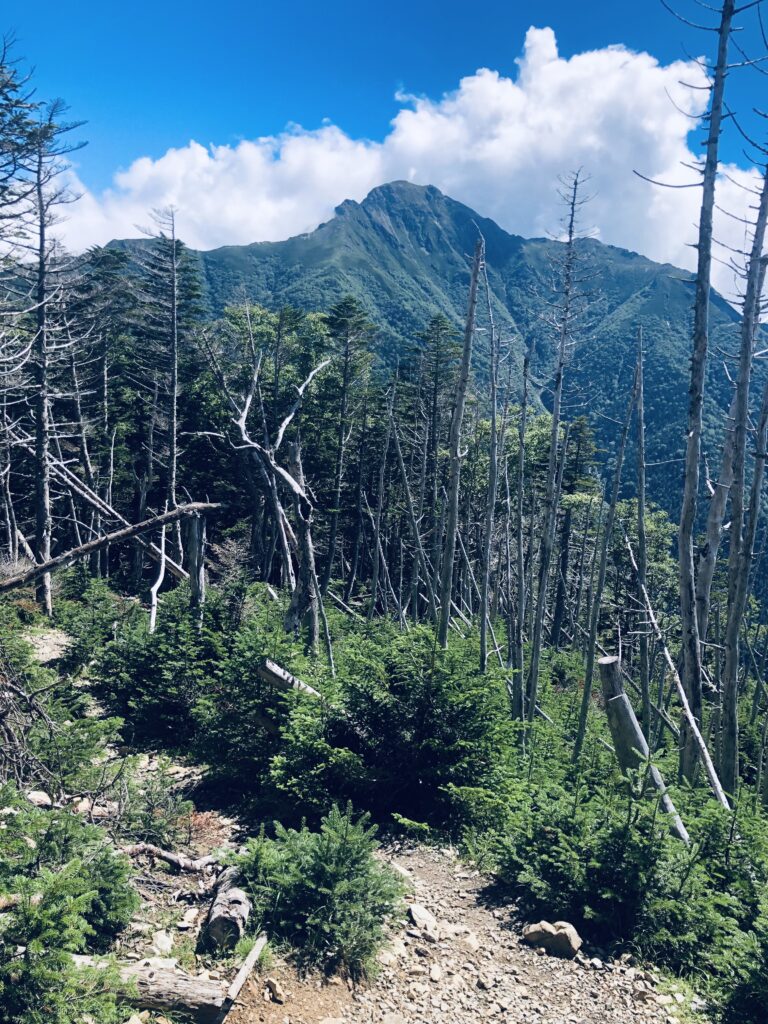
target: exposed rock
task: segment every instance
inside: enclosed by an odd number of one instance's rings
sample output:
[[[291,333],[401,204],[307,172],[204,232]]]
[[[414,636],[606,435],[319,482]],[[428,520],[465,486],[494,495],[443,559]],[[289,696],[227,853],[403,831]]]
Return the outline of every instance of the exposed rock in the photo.
[[[89,816],[95,820],[103,820],[117,814],[119,808],[117,802],[113,801],[106,801],[102,804],[98,804],[93,800],[87,797],[83,797],[74,802],[73,807],[76,813]]]
[[[181,920],[177,923],[176,927],[180,930],[190,930],[195,928],[199,915],[199,911],[195,908],[191,908],[185,912]]]
[[[576,956],[583,943],[574,926],[567,922],[558,922],[554,924],[544,921],[526,926],[523,930],[523,936],[526,942],[532,946],[542,948],[550,954],[570,959]]]
[[[409,914],[412,921],[417,928],[431,934],[436,934],[438,930],[438,923],[434,915],[421,904],[416,903],[409,905]]]
[[[281,1004],[285,1003],[286,999],[286,994],[282,986],[278,980],[272,977],[268,977],[265,981],[265,986],[271,1000],[276,1003]]]
[[[153,935],[152,947],[159,955],[167,954],[172,951],[174,942],[173,936],[168,932],[164,930],[158,930]]]
[[[34,790],[27,792],[26,797],[31,804],[39,808],[51,808],[53,804],[52,798],[45,792],[41,790]]]

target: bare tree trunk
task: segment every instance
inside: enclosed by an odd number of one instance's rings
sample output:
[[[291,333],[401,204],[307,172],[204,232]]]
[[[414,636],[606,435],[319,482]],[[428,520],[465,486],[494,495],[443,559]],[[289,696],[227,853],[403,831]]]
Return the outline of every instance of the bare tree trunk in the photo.
[[[397,426],[393,421],[392,426],[392,435],[394,439],[395,449],[405,493],[408,520],[417,556],[416,590],[418,587],[418,571],[420,568],[429,596],[430,606],[436,604],[431,576],[429,571],[417,520],[413,507],[413,503],[408,480],[407,473],[398,434]]]
[[[44,189],[44,158],[43,141],[41,136],[38,149],[36,170],[37,232],[36,326],[33,361],[35,390],[34,401],[35,445],[35,556],[37,563],[45,563],[51,559],[52,527],[50,476],[50,446],[51,424],[49,365],[49,303],[47,221],[47,207]],[[50,574],[46,573],[39,578],[37,585],[37,599],[46,615],[51,616],[53,612]]]
[[[185,519],[185,547],[188,559],[190,586],[190,610],[199,630],[202,628],[206,591],[205,564],[204,564],[206,541],[206,522],[204,517],[196,516]]]
[[[380,554],[380,545],[381,525],[385,496],[385,478],[392,427],[392,412],[394,405],[396,386],[396,377],[392,384],[388,405],[387,424],[384,446],[380,462],[378,475],[377,502],[374,524],[374,549],[371,582],[371,596],[368,614],[369,621],[373,618],[377,602],[377,595],[381,563]]]
[[[489,593],[491,566],[491,553],[494,525],[494,518],[498,484],[498,456],[497,399],[499,364],[499,341],[493,318],[491,296],[487,272],[487,267],[484,262],[483,271],[490,328],[491,354],[490,400],[491,412],[489,450],[489,470],[484,529],[481,572],[480,615],[480,668],[483,673],[487,670],[488,651]]]
[[[513,683],[513,699],[512,714],[514,719],[520,721],[526,718],[524,672],[524,634],[528,590],[526,574],[524,533],[525,453],[528,404],[528,391],[531,353],[532,345],[528,344],[523,365],[523,387],[518,432],[518,446],[516,500],[516,552],[518,585],[515,639],[515,659]]]
[[[636,397],[637,433],[637,518],[638,544],[638,579],[640,587],[647,587],[647,543],[645,518],[646,514],[646,467],[645,444],[643,331],[641,326],[638,331],[638,347]],[[643,733],[647,741],[650,742],[651,712],[649,651],[648,633],[641,625],[639,640],[639,666],[642,707],[641,717]]]
[[[333,503],[330,513],[328,548],[325,566],[320,585],[322,596],[326,593],[331,579],[336,550],[345,454],[350,380],[352,360],[351,344],[352,340],[349,329],[346,330],[344,350],[341,397],[337,431],[333,494]]]
[[[683,667],[682,680],[694,720],[700,724],[702,708],[702,668],[700,638],[696,605],[694,557],[694,534],[696,525],[701,449],[702,419],[706,365],[708,352],[713,220],[719,144],[723,113],[724,92],[728,61],[728,46],[735,5],[734,0],[723,0],[718,38],[718,51],[712,88],[698,235],[691,376],[683,495],[678,536],[678,545]],[[688,722],[684,719],[681,743],[680,773],[684,778],[693,781],[698,753]]]
[[[150,634],[154,633],[156,629],[159,591],[165,577],[166,526],[164,524],[161,530],[160,545],[160,563],[157,578],[151,588],[151,599],[150,608],[149,631]]]
[[[626,444],[637,393],[637,372],[628,405],[617,453],[612,490],[602,541],[597,582],[592,603],[584,683],[577,734],[574,746],[573,761],[577,762],[581,755],[585,738],[589,711],[591,704],[595,656],[603,593],[605,582],[609,549],[613,534],[613,529],[621,482],[621,475]]]
[[[312,506],[306,496],[301,458],[301,451],[299,443],[293,443],[289,446],[291,473],[299,488],[294,494],[294,504],[298,525],[299,561],[296,585],[285,620],[285,630],[297,634],[302,623],[306,619],[308,630],[308,647],[313,654],[317,654],[319,641],[319,627],[318,594],[315,589],[316,572],[314,550],[311,534]]]
[[[358,471],[356,489],[356,521],[348,579],[344,591],[344,599],[347,603],[351,598],[356,580],[362,544],[363,524],[363,503],[362,498],[366,445],[368,437],[368,394],[366,390],[362,414],[362,425],[358,457]]]
[[[159,384],[156,377],[153,383],[152,397],[148,421],[146,425],[146,439],[144,445],[144,464],[139,472],[135,474],[137,490],[137,509],[136,516],[137,520],[143,520],[146,514],[148,496],[154,482],[154,471],[155,455],[154,446],[159,394]],[[136,547],[134,555],[134,583],[137,588],[141,579],[143,564],[143,549]]]
[[[453,575],[459,508],[459,494],[462,454],[460,450],[462,425],[470,372],[479,276],[484,259],[484,241],[482,237],[476,242],[470,282],[469,300],[464,335],[462,358],[451,424],[449,444],[450,456],[450,470],[446,519],[446,528],[440,585],[440,615],[438,627],[438,642],[442,648],[446,649],[451,612],[451,600],[453,584]]]
[[[764,458],[763,413],[758,427],[757,454],[753,480],[752,502],[746,532],[744,528],[744,502],[746,486],[746,456],[749,408],[749,394],[754,342],[760,311],[760,287],[762,283],[764,263],[763,252],[768,214],[768,171],[764,178],[749,261],[742,322],[740,356],[734,419],[734,447],[730,542],[728,573],[728,606],[724,640],[725,654],[722,713],[722,734],[720,768],[726,791],[736,797],[739,777],[738,717],[739,634],[746,604],[760,501]]]
[[[623,771],[636,770],[645,766],[653,785],[660,794],[661,806],[671,819],[673,832],[686,846],[690,846],[690,837],[667,791],[666,785],[657,767],[649,763],[650,750],[635,716],[631,703],[623,690],[619,659],[609,655],[598,661],[607,716],[618,761]]]
[[[557,480],[558,451],[560,438],[561,407],[564,376],[575,286],[575,262],[576,221],[579,199],[580,175],[576,173],[573,178],[569,195],[568,226],[564,271],[563,298],[553,393],[553,404],[550,437],[550,446],[544,506],[545,520],[540,542],[538,584],[531,642],[531,655],[528,684],[528,721],[533,722],[538,696],[539,670],[543,637],[543,631],[551,558],[554,542],[557,514],[555,496]]]
[[[168,485],[167,495],[170,509],[175,507],[177,502],[178,430],[178,397],[179,391],[178,374],[179,352],[179,317],[178,244],[176,233],[175,212],[171,209],[170,214],[171,240],[171,266],[170,381],[169,387],[170,395],[169,440]],[[176,533],[177,555],[179,563],[183,565],[183,553],[180,523],[176,523]]]

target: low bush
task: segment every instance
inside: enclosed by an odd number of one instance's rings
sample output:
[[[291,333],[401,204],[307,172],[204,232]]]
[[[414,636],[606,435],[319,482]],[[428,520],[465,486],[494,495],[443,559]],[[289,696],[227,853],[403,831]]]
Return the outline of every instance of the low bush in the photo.
[[[114,1024],[125,1019],[126,1013],[115,996],[114,972],[110,968],[89,970],[78,967],[72,959],[74,953],[102,953],[108,950],[139,904],[131,879],[131,865],[126,858],[116,855],[100,829],[65,811],[34,808],[10,786],[0,787],[0,899],[6,910],[0,917],[0,1019],[9,1024],[77,1024],[89,1018],[96,1024]]]
[[[213,598],[207,603],[203,627],[200,631],[188,609],[189,597],[187,588],[183,586],[163,596],[156,631],[150,634],[147,616],[143,614],[128,618],[111,641],[98,654],[92,672],[94,689],[111,712],[126,719],[125,737],[129,742],[148,741],[176,749],[189,744],[195,733],[194,709],[216,671],[222,655],[223,636],[219,628],[217,601]]]
[[[397,876],[375,858],[375,828],[369,826],[367,814],[354,820],[350,806],[344,814],[334,806],[315,832],[308,829],[290,830],[276,823],[274,839],[263,833],[258,838],[249,840],[244,851],[236,859],[254,903],[258,928],[265,928],[272,939],[289,943],[296,949],[299,965],[304,968],[317,968],[329,972],[340,970],[355,978],[363,976],[382,940],[384,923],[397,910],[401,889]]]
[[[283,731],[281,749],[272,760],[272,776],[277,786],[305,810],[322,810],[332,801],[349,801],[369,809],[377,820],[390,822],[392,813],[444,829],[451,824],[454,805],[447,792],[449,786],[491,786],[496,779],[500,756],[508,748],[510,731],[504,683],[492,674],[481,676],[460,643],[446,653],[437,649],[433,630],[421,626],[401,634],[392,624],[381,624],[343,638],[336,648],[337,679],[325,681],[325,688],[334,694],[326,703],[299,701]]]
[[[16,904],[4,915],[0,931],[0,1019],[9,1024],[79,1024],[86,1019],[98,1024],[117,1024],[126,1019],[127,1012],[116,996],[115,972],[113,968],[87,969],[76,966],[71,954],[86,951],[92,929],[87,920],[95,899],[94,890],[83,887],[82,863],[75,860],[56,871],[43,869],[34,877],[21,880],[15,890]]]
[[[34,808],[10,787],[0,787],[0,805],[3,827],[0,831],[0,893],[14,894],[27,892],[41,872],[66,872],[67,892],[78,905],[78,920],[84,944],[95,950],[106,949],[130,919],[138,904],[138,898],[131,883],[132,868],[128,859],[115,853],[102,830],[83,821],[81,817],[67,811]]]

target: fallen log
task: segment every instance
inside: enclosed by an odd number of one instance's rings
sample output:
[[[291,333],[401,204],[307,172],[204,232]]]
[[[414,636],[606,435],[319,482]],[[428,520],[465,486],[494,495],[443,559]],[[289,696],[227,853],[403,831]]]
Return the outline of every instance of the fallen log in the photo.
[[[251,902],[247,894],[240,886],[241,878],[239,870],[235,867],[228,867],[222,873],[217,881],[214,898],[202,932],[202,943],[212,949],[233,949],[244,935],[252,908]]]
[[[623,689],[621,677],[620,658],[613,656],[605,656],[598,661],[607,716],[616,755],[622,771],[638,768],[648,762],[650,751],[630,701]],[[661,806],[670,817],[672,831],[685,845],[690,845],[690,837],[671,799],[659,770],[653,765],[649,765],[649,776],[654,786],[659,792]]]
[[[156,965],[151,959],[128,963],[120,962],[116,964],[119,974],[118,995],[130,1004],[144,1010],[182,1013],[196,1024],[218,1024],[226,1017],[227,987],[220,982],[201,976],[189,975],[173,967]],[[76,955],[72,958],[77,966],[99,968],[107,967],[106,963],[87,956]]]
[[[209,855],[195,859],[189,857],[185,855],[165,850],[153,844],[142,842],[122,848],[120,852],[132,858],[142,856],[147,856],[155,860],[159,860],[175,868],[181,872],[190,873],[203,873],[210,869],[220,867],[221,863],[216,857]]]
[[[222,871],[215,883],[214,896],[202,933],[202,943],[206,948],[232,949],[244,935],[252,908],[248,895],[240,886],[241,877],[238,869],[231,865]],[[144,842],[122,848],[121,852],[130,857],[145,856],[162,861],[184,873],[204,873],[221,867],[221,861],[210,855],[195,859]]]
[[[138,1009],[166,1012],[178,1012],[196,1024],[223,1024],[251,974],[268,940],[267,934],[260,934],[230,985],[202,976],[190,975],[174,967],[160,965],[153,959],[117,963],[120,980],[119,996]],[[109,962],[77,954],[73,960],[78,967],[105,968]]]
[[[728,812],[732,809],[721,783],[705,741],[692,711],[676,665],[667,645],[657,619],[646,588],[639,580],[639,571],[630,540],[625,530],[623,530],[625,543],[642,596],[648,618],[654,634],[661,647],[664,658],[673,679],[687,724],[696,743],[712,790],[717,800]]]
[[[293,675],[270,659],[265,657],[257,666],[257,673],[262,680],[285,690],[296,690],[317,698],[323,699],[319,692]]]
[[[219,508],[218,504],[198,502],[190,503],[136,524],[132,524],[92,540],[44,562],[36,564],[22,573],[0,580],[0,593],[17,588],[33,581],[59,568],[67,566],[79,558],[83,558],[104,547],[128,540],[168,523],[189,515],[194,515]]]
[[[227,991],[224,1016],[235,1002],[253,970],[268,940],[267,934],[261,933],[257,939]]]
[[[64,463],[59,463],[54,459],[50,459],[49,468],[52,476],[107,518],[112,519],[126,526],[130,525],[129,521],[95,492],[83,481]],[[140,535],[132,539],[156,562],[161,561],[161,553],[155,544]],[[29,438],[14,432],[12,428],[8,428],[13,442],[23,448],[30,454],[35,455],[34,441]],[[167,569],[174,577],[182,581],[188,580],[188,572],[166,555]]]

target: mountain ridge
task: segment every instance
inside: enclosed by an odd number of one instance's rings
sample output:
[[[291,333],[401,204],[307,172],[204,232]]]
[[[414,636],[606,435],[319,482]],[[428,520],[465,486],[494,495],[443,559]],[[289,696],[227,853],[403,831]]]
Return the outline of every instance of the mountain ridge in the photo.
[[[513,362],[513,381],[519,380],[524,350],[531,344],[534,376],[542,383],[542,402],[547,404],[546,383],[556,337],[545,321],[552,298],[551,268],[564,244],[554,239],[519,237],[434,187],[396,181],[374,188],[362,201],[344,200],[331,218],[312,231],[277,242],[261,242],[197,252],[209,313],[216,318],[227,306],[247,299],[274,309],[289,303],[307,310],[326,310],[347,292],[357,296],[378,328],[377,345],[382,358],[391,362],[436,313],[443,313],[461,327],[465,314],[471,255],[479,229],[484,235],[494,317]],[[669,264],[657,264],[641,254],[585,237],[577,244],[587,270],[587,312],[577,330],[566,385],[566,414],[591,416],[600,446],[612,451],[631,384],[638,328],[643,328],[646,352],[646,412],[650,494],[670,511],[675,508],[682,473],[678,460],[684,435],[690,358],[691,274]],[[711,452],[719,436],[730,399],[730,385],[719,359],[712,358],[708,368],[705,440]],[[712,351],[718,351],[732,343],[739,316],[723,297],[713,292],[711,311]],[[486,364],[485,335],[479,334],[475,363],[481,377]]]

